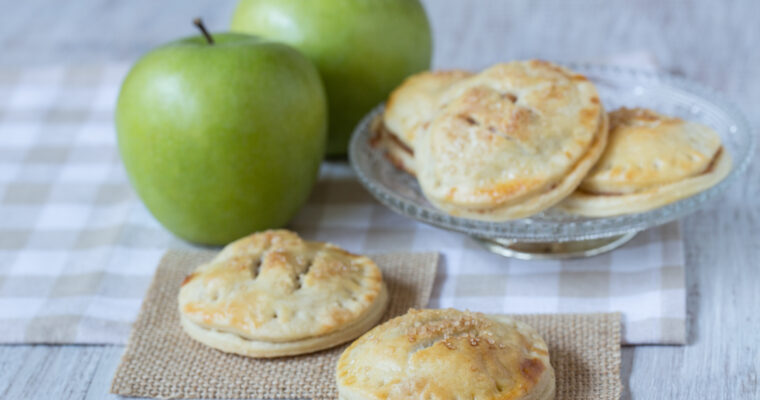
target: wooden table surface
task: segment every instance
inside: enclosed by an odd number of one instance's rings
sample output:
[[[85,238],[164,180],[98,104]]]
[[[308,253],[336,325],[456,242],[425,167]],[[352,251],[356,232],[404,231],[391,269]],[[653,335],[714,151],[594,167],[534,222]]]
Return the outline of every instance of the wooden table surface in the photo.
[[[515,0],[427,0],[426,5],[435,33],[434,66],[478,68],[498,61],[536,57],[562,61],[599,59],[612,54],[636,51],[650,51],[663,68],[718,89],[739,104],[755,127],[760,127],[760,0],[731,1]],[[651,399],[760,399],[760,336],[760,162],[755,162],[741,182],[720,202],[684,219],[687,268],[689,343],[685,346],[642,346],[623,349],[624,398]],[[0,16],[0,65],[22,66],[61,63],[74,64],[133,60],[156,45],[194,32],[190,20],[200,14],[212,30],[225,30],[235,3],[230,1],[144,0],[81,0],[73,2],[30,1],[4,2]],[[0,347],[0,399],[100,399],[117,397],[108,394],[109,383],[124,347],[120,346],[69,346],[17,345]]]

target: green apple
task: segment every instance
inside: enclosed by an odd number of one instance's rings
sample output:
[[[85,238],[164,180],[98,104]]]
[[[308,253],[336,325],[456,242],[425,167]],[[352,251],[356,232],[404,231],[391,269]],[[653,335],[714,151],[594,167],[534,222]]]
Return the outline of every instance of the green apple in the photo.
[[[305,202],[316,179],[326,142],[327,117],[326,96],[317,69],[305,56],[286,45],[239,33],[213,34],[213,44],[202,36],[186,38],[155,49],[140,59],[131,70],[122,85],[116,111],[116,124],[119,149],[131,183],[151,213],[170,231],[188,241],[205,244],[224,244],[254,231],[284,226]]]
[[[298,49],[312,60],[319,70],[327,91],[329,108],[329,130],[327,154],[333,156],[345,154],[351,133],[362,116],[381,101],[409,75],[429,68],[432,48],[430,28],[424,9],[418,0],[241,0],[236,9],[230,26],[233,31],[250,33],[284,42]]]

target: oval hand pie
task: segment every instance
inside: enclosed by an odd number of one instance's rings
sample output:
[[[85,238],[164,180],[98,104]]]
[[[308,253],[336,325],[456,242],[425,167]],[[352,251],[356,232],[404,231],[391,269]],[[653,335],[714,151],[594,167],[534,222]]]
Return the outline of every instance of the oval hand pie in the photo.
[[[413,175],[415,174],[414,157],[414,139],[417,133],[439,108],[438,100],[442,92],[454,83],[473,74],[462,70],[448,70],[446,71],[427,71],[409,77],[397,88],[390,95],[381,121],[377,121],[373,129],[374,135],[373,140],[374,144],[384,148],[387,157],[395,166]]]
[[[340,400],[451,399],[468,399],[487,400],[506,399],[541,400],[554,399],[555,379],[546,344],[532,328],[525,324],[506,318],[447,309],[443,310],[412,310],[369,331],[346,349],[339,359],[336,372]]]
[[[388,295],[379,268],[369,258],[349,253],[331,244],[305,241],[292,232],[280,230],[254,234],[227,245],[211,262],[201,266],[186,278],[179,293],[179,307],[182,327],[191,337],[205,344],[223,351],[257,357],[272,357],[313,352],[351,340],[365,332],[380,320],[388,301]]]
[[[417,176],[423,192],[432,204],[452,215],[484,220],[499,221],[525,217],[550,207],[572,193],[600,156],[606,143],[607,119],[594,85],[584,77],[562,67],[544,61],[525,61],[495,65],[476,75],[460,80],[444,91],[439,99],[442,109],[435,114],[424,131],[416,136],[414,145]]]
[[[663,115],[650,110],[622,108],[610,113],[609,143],[601,158],[583,181],[578,190],[560,204],[558,208],[571,213],[588,216],[598,217],[646,211],[695,194],[720,182],[731,170],[731,159],[722,146],[719,135],[707,126]]]

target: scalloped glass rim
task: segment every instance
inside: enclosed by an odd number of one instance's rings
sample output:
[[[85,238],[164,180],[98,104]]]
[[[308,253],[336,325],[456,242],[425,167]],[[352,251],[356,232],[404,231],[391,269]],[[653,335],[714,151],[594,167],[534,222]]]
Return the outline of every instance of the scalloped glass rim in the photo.
[[[383,204],[398,213],[441,228],[481,237],[496,237],[522,241],[551,242],[596,239],[639,231],[678,219],[697,210],[706,203],[715,199],[747,169],[754,150],[755,140],[750,124],[737,107],[713,90],[679,77],[614,66],[587,64],[568,64],[570,68],[585,75],[596,84],[605,107],[609,110],[623,105],[646,107],[709,125],[721,135],[725,147],[733,159],[733,169],[723,181],[709,189],[687,198],[647,212],[603,218],[583,218],[550,211],[522,219],[502,222],[489,222],[451,216],[431,205],[424,197],[414,178],[392,166],[381,153],[370,147],[370,123],[384,108],[384,104],[379,105],[363,118],[353,133],[349,148],[350,161],[361,183]]]

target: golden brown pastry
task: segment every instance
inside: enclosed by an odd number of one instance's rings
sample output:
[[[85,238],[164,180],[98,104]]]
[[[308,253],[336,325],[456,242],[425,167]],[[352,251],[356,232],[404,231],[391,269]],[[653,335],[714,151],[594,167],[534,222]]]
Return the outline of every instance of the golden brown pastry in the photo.
[[[379,268],[369,258],[349,253],[331,244],[305,241],[295,233],[283,230],[276,230],[253,234],[228,245],[209,263],[202,265],[185,279],[179,294],[179,307],[182,327],[191,337],[207,345],[223,351],[256,357],[271,357],[307,353],[327,348],[354,339],[375,325],[382,316],[388,301],[388,295]]]
[[[432,204],[452,215],[491,221],[500,221],[525,217],[553,206],[574,191],[602,153],[607,139],[607,118],[594,85],[586,78],[567,69],[547,62],[534,60],[499,64],[455,83],[440,96],[439,101],[444,106],[430,121],[424,132],[416,135],[414,145],[417,177],[424,194]]]
[[[441,93],[455,82],[473,74],[462,70],[449,70],[445,71],[427,71],[409,77],[397,88],[390,94],[382,119],[376,120],[373,128],[374,136],[374,144],[384,149],[389,160],[397,167],[406,171],[411,174],[415,174],[413,142],[417,133],[439,108],[438,100]]]
[[[340,400],[453,399],[500,400],[546,400],[555,398],[555,379],[546,344],[530,326],[505,317],[487,316],[482,314],[447,309],[443,310],[412,310],[369,331],[345,350],[338,361],[336,375]]]
[[[729,154],[723,149],[719,135],[707,126],[663,115],[651,110],[639,108],[632,109],[622,108],[610,113],[610,126],[609,143],[601,158],[583,181],[577,191],[558,206],[561,210],[580,215],[598,217],[647,211],[695,194],[720,182],[732,168]]]

